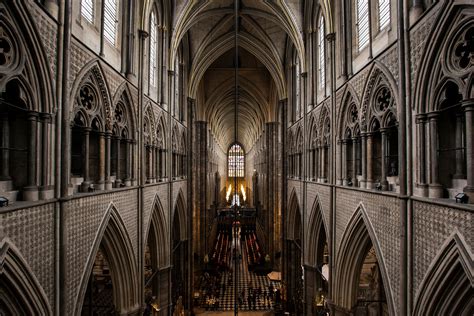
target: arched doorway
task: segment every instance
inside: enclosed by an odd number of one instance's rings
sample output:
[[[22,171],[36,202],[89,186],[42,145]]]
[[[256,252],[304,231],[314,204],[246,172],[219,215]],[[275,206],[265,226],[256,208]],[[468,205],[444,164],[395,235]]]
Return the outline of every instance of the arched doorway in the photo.
[[[325,226],[320,205],[318,200],[316,200],[309,221],[306,252],[305,271],[305,289],[306,297],[305,301],[306,305],[306,315],[325,315],[326,309],[326,301],[329,291],[329,249]]]
[[[168,268],[170,263],[169,248],[169,244],[167,224],[158,198],[156,198],[152,212],[149,225],[144,252],[144,269],[145,283],[144,296],[146,305],[146,309],[143,315],[167,315],[169,302],[169,272]]]
[[[42,288],[31,269],[23,258],[20,252],[14,245],[9,243],[7,239],[0,241],[0,272],[0,315],[52,315],[53,313],[45,292]]]
[[[173,218],[171,234],[171,252],[172,265],[171,276],[171,301],[173,306],[173,310],[177,309],[181,309],[188,306],[187,294],[189,290],[189,286],[187,277],[188,275],[188,243],[186,237],[186,221],[184,217],[184,202],[182,194],[180,192],[175,208]]]
[[[303,233],[302,226],[301,213],[296,195],[294,194],[290,200],[289,216],[288,221],[288,233],[285,246],[286,250],[286,271],[284,281],[286,281],[286,289],[281,297],[286,303],[288,311],[296,315],[303,315],[303,285],[302,246]],[[284,290],[285,288],[285,284],[283,284]]]
[[[83,275],[79,294],[75,309],[75,314],[89,315],[109,313],[132,314],[138,312],[139,308],[138,295],[138,281],[137,268],[132,244],[129,238],[124,224],[115,208],[112,205],[107,211],[100,226],[98,237],[91,253],[96,255],[91,255]]]
[[[370,242],[368,246],[369,247],[359,272],[357,294],[357,302],[354,308],[354,316],[372,315],[376,316],[389,315],[388,312],[387,300],[385,294],[383,282],[380,271],[379,264],[375,250],[371,242]]]
[[[87,287],[87,288],[81,314],[84,315],[99,315],[114,314],[116,310],[113,298],[113,284],[108,261],[106,254],[101,246],[97,252],[92,270]]]
[[[361,205],[349,222],[341,240],[338,252],[334,275],[333,300],[336,309],[343,315],[391,315],[395,314],[393,300],[388,281],[388,276],[377,245],[374,241],[375,236],[363,209]]]

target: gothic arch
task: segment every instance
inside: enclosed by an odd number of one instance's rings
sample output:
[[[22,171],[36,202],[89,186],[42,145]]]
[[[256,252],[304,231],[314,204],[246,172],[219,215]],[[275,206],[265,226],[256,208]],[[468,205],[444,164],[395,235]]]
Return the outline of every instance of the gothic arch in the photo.
[[[293,189],[290,195],[289,204],[288,203],[287,222],[287,234],[286,239],[289,240],[296,240],[298,236],[295,236],[297,230],[296,227],[298,223],[298,215],[300,218],[300,222],[299,220],[300,226],[302,222],[301,217],[302,216],[299,201],[295,189]]]
[[[397,84],[393,76],[390,72],[384,65],[377,61],[373,63],[365,85],[363,94],[359,108],[360,114],[359,112],[361,131],[367,131],[369,125],[368,122],[375,113],[372,107],[373,107],[376,95],[381,88],[384,87],[389,90],[392,100],[392,104],[391,106],[398,120],[397,113],[398,113],[397,106],[399,103],[397,91],[398,91]]]
[[[320,241],[321,233],[324,232],[327,242],[328,238],[327,233],[329,230],[327,229],[328,225],[325,220],[322,210],[321,204],[319,200],[319,196],[316,196],[309,219],[308,224],[307,242],[306,253],[306,261],[308,265],[313,266],[317,264],[318,260],[317,256],[320,251]]]
[[[55,101],[53,90],[53,80],[49,62],[35,23],[33,21],[26,3],[23,1],[12,1],[0,4],[0,24],[2,28],[2,33],[0,36],[4,41],[4,45],[8,45],[8,50],[4,46],[1,54],[5,58],[5,62],[0,65],[0,90],[4,91],[6,85],[10,82],[12,78],[17,78],[26,87],[30,90],[29,101],[29,110],[50,113],[52,112]]]
[[[22,256],[20,252],[8,238],[4,238],[0,243],[0,312],[34,315],[52,315],[53,313],[45,292],[26,261]],[[8,308],[6,311],[2,308]]]
[[[333,284],[335,304],[350,311],[354,306],[357,300],[357,287],[360,271],[367,252],[371,243],[374,248],[377,257],[386,295],[389,312],[390,315],[395,315],[395,305],[392,293],[391,286],[381,249],[377,239],[373,228],[362,203],[355,212],[347,225],[340,242],[337,253]]]
[[[83,273],[81,278],[80,287],[77,296],[74,310],[76,315],[80,315],[89,279],[94,263],[96,254],[100,245],[107,256],[111,272],[112,280],[114,287],[114,302],[115,306],[121,314],[133,312],[139,310],[138,293],[138,278],[136,262],[132,244],[125,226],[114,204],[110,203],[98,229],[94,244],[90,253]]]
[[[89,85],[95,89],[97,94],[100,110],[103,114],[104,124],[104,130],[111,131],[113,119],[112,117],[113,109],[108,85],[106,81],[106,77],[98,60],[97,59],[92,61],[83,67],[83,69],[78,74],[72,86],[71,93],[71,100],[75,100],[79,95],[79,91],[85,84]],[[77,110],[75,105],[71,109],[71,113]],[[75,116],[71,115],[71,120],[73,120]]]
[[[415,300],[414,311],[414,315],[472,315],[474,311],[474,275],[473,256],[469,249],[469,247],[463,237],[459,232],[455,232],[444,244],[441,250],[433,261],[420,286]]]
[[[129,84],[125,82],[120,85],[115,94],[112,105],[115,110],[118,102],[122,102],[126,105],[127,115],[130,119],[131,138],[135,138],[134,132],[136,131],[137,121],[137,115],[135,106]]]
[[[168,265],[170,260],[169,247],[169,231],[168,224],[158,195],[156,193],[151,212],[151,215],[147,224],[147,230],[145,234],[146,237],[145,240],[149,240],[150,234],[153,233],[152,237],[154,241],[153,247],[157,252],[157,258],[153,258],[152,261],[156,259],[156,267],[164,267]]]
[[[354,104],[357,112],[356,120],[351,122],[358,125],[360,120],[360,102],[354,89],[351,84],[347,84],[343,95],[339,109],[338,117],[337,122],[338,120],[338,136],[343,139],[344,133],[348,124],[348,110],[349,112]]]
[[[431,111],[433,106],[434,100],[438,92],[437,87],[444,77],[456,77],[467,81],[468,83],[472,72],[472,66],[462,67],[455,66],[453,52],[459,43],[459,36],[470,27],[471,30],[474,26],[471,19],[472,11],[464,6],[462,2],[450,1],[440,2],[439,15],[436,19],[438,22],[434,25],[427,37],[433,39],[428,42],[424,51],[420,58],[423,62],[418,70],[413,93],[414,106],[416,113],[427,113]],[[472,80],[471,85],[460,91],[464,98],[471,98],[468,92],[472,87]]]
[[[179,192],[177,196],[173,210],[173,215],[172,219],[174,216],[178,216],[178,218],[180,229],[180,240],[182,241],[187,240],[188,236],[187,227],[186,204],[186,203],[182,189],[179,189]]]

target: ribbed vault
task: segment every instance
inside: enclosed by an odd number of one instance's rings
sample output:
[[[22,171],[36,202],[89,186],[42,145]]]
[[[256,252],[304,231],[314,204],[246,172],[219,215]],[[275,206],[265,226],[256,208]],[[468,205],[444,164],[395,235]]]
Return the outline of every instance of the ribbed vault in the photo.
[[[295,1],[239,0],[238,23],[238,34],[239,56],[239,86],[237,120],[237,136],[235,140],[235,112],[234,107],[236,96],[234,84],[235,50],[235,21],[234,0],[209,0],[205,1],[176,1],[176,17],[173,23],[173,32],[171,41],[169,69],[173,70],[176,53],[184,40],[189,41],[189,50],[190,68],[187,87],[189,97],[197,100],[197,119],[207,121],[212,133],[222,149],[226,150],[234,140],[239,141],[246,150],[250,150],[263,131],[265,122],[274,121],[278,101],[287,97],[287,85],[284,65],[289,53],[288,48],[294,49],[299,57],[302,71],[305,69],[304,44],[302,36],[303,20],[303,2]]]
[[[262,131],[263,126],[268,116],[268,103],[261,91],[250,80],[243,76],[239,76],[239,94],[237,110],[238,125],[237,140],[243,144],[245,148],[250,149]],[[208,98],[203,113],[206,121],[210,122],[211,131],[216,137],[222,148],[227,148],[234,141],[235,111],[234,107],[236,98],[233,78],[228,78],[219,85]]]

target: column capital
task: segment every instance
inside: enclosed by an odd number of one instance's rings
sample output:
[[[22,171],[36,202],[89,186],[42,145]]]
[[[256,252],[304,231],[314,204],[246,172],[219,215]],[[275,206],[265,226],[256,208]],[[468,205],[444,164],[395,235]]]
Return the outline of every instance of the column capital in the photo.
[[[466,100],[463,100],[461,103],[462,108],[467,112],[468,111],[474,111],[474,99],[470,99]]]
[[[34,111],[29,111],[27,114],[27,120],[31,120],[29,121],[36,120],[34,121],[38,120],[39,116],[39,113]]]
[[[427,114],[427,117],[430,121],[437,120],[439,119],[440,113],[438,112],[431,112]]]
[[[92,128],[90,127],[84,127],[82,130],[83,134],[89,134],[92,130]]]
[[[416,123],[419,124],[423,123],[427,121],[427,114],[425,113],[420,113],[415,116]]]

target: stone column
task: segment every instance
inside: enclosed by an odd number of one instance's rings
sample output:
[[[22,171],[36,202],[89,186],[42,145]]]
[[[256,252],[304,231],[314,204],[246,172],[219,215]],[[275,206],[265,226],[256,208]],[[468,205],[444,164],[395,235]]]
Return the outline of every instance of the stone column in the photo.
[[[90,185],[89,170],[89,137],[91,129],[89,128],[84,128],[83,133],[83,182],[81,186],[82,192],[87,192]]]
[[[464,168],[465,158],[464,154],[463,145],[463,117],[462,113],[457,113],[456,117],[456,121],[455,138],[456,146],[455,173],[453,176],[454,179],[465,179]]]
[[[99,182],[97,188],[99,190],[104,190],[105,188],[105,179],[106,159],[105,138],[105,133],[101,132],[99,134]]]
[[[474,121],[474,99],[470,99],[463,102],[462,106],[465,112],[466,143],[466,156],[467,168],[466,172],[467,176],[467,185],[464,189],[464,191],[469,197],[469,203],[474,203],[474,127],[473,129]]]
[[[7,113],[2,113],[1,117],[2,131],[2,137],[1,141],[2,151],[1,149],[2,155],[2,163],[0,171],[0,181],[7,181],[11,180],[9,173],[9,141],[10,137],[9,118]]]
[[[319,148],[319,153],[320,157],[319,162],[319,180],[320,182],[324,182],[324,147],[322,144]]]
[[[40,192],[40,199],[43,200],[54,198],[54,187],[51,181],[51,168],[52,166],[50,156],[53,154],[51,150],[51,115],[46,113],[41,113],[42,125],[41,127],[42,131],[42,146],[41,150],[42,156],[41,158],[42,162],[42,176]]]
[[[36,182],[37,158],[37,130],[38,114],[35,112],[29,112],[27,116],[28,123],[29,127],[29,135],[27,147],[28,147],[27,178],[27,186],[23,190],[23,196],[24,200],[31,201],[37,201],[39,197],[38,191],[38,187]]]
[[[347,168],[347,154],[348,156],[347,149],[347,139],[343,139],[341,142],[342,146],[341,158],[342,162],[342,171],[341,169],[342,175],[342,183],[345,187],[346,186],[348,185]]]
[[[125,181],[125,186],[131,186],[131,174],[132,174],[131,170],[131,166],[132,154],[131,150],[132,144],[132,140],[128,139],[126,141],[126,153],[125,160],[126,158]]]
[[[359,186],[362,188],[366,188],[367,176],[367,134],[362,132],[361,136],[361,140],[362,144],[361,149],[361,165],[362,169],[361,171],[362,175]]]
[[[383,128],[379,130],[381,131],[381,140],[382,144],[381,145],[382,149],[381,158],[381,176],[380,183],[382,187],[382,190],[388,190],[387,173],[387,167],[388,145],[388,133],[387,129]]]
[[[426,173],[426,167],[427,163],[426,158],[426,138],[425,131],[426,115],[422,114],[417,116],[418,143],[419,171],[417,187],[418,187],[418,194],[421,196],[427,196],[428,194],[427,188]]]
[[[121,174],[121,168],[120,164],[121,156],[121,139],[118,135],[116,139],[115,138],[116,144],[116,168],[117,172],[115,181],[115,185],[117,188],[120,187],[121,183],[122,183]]]
[[[329,165],[326,169],[326,164],[328,164],[327,160],[328,160],[330,154],[329,153],[329,147],[328,145],[324,145],[323,150],[323,159],[322,163],[323,173],[322,171],[323,178],[323,182],[327,182],[328,180]]]
[[[162,179],[163,177],[163,152],[161,148],[158,151],[158,175],[159,179]]]
[[[358,174],[357,165],[357,151],[359,139],[355,137],[353,138],[352,139],[352,165],[353,169],[352,176],[352,184],[355,188],[358,184],[357,175]]]
[[[338,174],[336,182],[337,185],[342,185],[344,176],[343,175],[343,167],[344,163],[343,159],[344,154],[343,153],[343,148],[342,141],[339,139],[338,138],[337,144],[339,152],[338,158],[339,166],[338,170]]]
[[[150,160],[150,154],[151,148],[148,144],[147,146],[146,144],[144,152],[145,160],[144,158],[145,165],[148,164],[149,166],[148,170],[146,170],[146,166],[144,166],[145,173],[145,183],[150,183],[151,179],[150,173],[151,173],[152,164]]]
[[[374,181],[373,176],[373,133],[368,133],[366,134],[367,142],[367,147],[366,166],[367,170],[366,188],[368,189],[372,189]]]
[[[438,198],[443,198],[443,188],[441,184],[439,184],[438,173],[438,125],[439,113],[431,113],[428,114],[430,133],[430,140],[431,176],[431,180],[429,186],[429,197]]]
[[[137,145],[137,141],[135,140],[131,140],[131,150],[130,157],[131,165],[130,170],[131,184],[132,186],[136,186],[137,184],[136,171],[137,173],[136,165]]]
[[[106,131],[105,136],[105,190],[111,190],[112,188],[112,182],[110,177],[111,151],[111,133]]]

